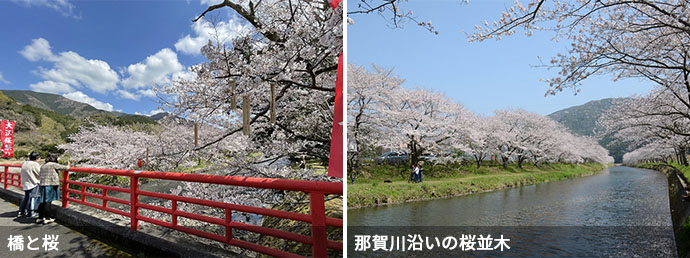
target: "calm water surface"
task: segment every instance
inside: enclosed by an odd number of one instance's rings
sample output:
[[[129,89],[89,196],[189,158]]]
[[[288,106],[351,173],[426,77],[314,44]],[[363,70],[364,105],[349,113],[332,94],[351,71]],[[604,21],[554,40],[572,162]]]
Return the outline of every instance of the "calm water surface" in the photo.
[[[353,248],[353,234],[405,234],[417,231],[433,236],[458,235],[462,233],[483,233],[504,234],[511,239],[511,250],[504,252],[456,252],[458,256],[551,256],[668,257],[676,256],[668,199],[667,185],[665,175],[655,171],[625,167],[614,167],[592,176],[484,193],[438,200],[414,202],[396,205],[348,210],[348,248]],[[424,256],[423,253],[408,253],[402,256]],[[363,256],[379,256],[383,253],[370,253]],[[365,254],[349,251],[354,255]]]

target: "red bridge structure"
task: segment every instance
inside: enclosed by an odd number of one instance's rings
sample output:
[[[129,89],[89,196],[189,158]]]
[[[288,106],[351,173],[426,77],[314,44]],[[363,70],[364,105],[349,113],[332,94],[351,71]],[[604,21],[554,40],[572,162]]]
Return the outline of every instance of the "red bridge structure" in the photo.
[[[295,254],[234,238],[231,229],[243,230],[311,245],[313,257],[326,257],[329,249],[342,252],[342,242],[327,239],[327,227],[343,227],[343,220],[325,216],[325,195],[343,195],[343,182],[312,181],[247,177],[147,171],[123,170],[71,167],[68,171],[64,171],[61,177],[62,208],[68,208],[71,202],[129,217],[132,232],[138,230],[140,220],[160,226],[277,257],[302,257]],[[164,193],[139,190],[139,178],[159,179],[225,185],[304,192],[310,196],[310,213],[306,214],[195,198],[186,197]],[[311,236],[234,221],[232,219],[233,212],[243,212],[309,223],[311,224]],[[130,182],[129,188],[117,187],[69,180],[69,172],[129,177]],[[225,227],[225,234],[221,235],[184,226],[178,224],[179,216]],[[186,203],[222,209],[226,212],[224,218],[215,217],[178,210],[178,203]],[[11,186],[21,188],[21,174],[8,171],[11,167],[20,168],[21,164],[0,164],[4,169],[1,180],[6,190]],[[172,207],[168,208],[139,202],[139,196],[148,196],[171,201]],[[165,221],[144,216],[139,213],[140,209],[146,209],[170,215],[171,221]],[[108,202],[113,202],[129,206],[129,212],[108,207]],[[129,200],[109,196],[108,192],[121,192],[130,194]],[[98,203],[88,202],[86,196],[102,200]],[[87,188],[100,189],[101,194],[89,192]],[[70,188],[70,185],[77,185],[80,190]],[[79,196],[81,198],[72,198],[69,193]]]

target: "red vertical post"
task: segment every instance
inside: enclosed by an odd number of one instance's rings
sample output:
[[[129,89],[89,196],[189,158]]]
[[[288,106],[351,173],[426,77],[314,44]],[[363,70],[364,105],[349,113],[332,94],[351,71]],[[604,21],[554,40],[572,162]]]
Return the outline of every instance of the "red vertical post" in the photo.
[[[81,201],[84,202],[85,202],[85,188],[86,188],[83,184],[81,187]]]
[[[313,257],[327,257],[327,243],[326,224],[325,207],[324,198],[324,194],[319,192],[311,192],[310,195],[310,211],[312,218],[312,235],[314,244],[313,247]]]
[[[134,176],[130,176],[130,201],[131,231],[137,231],[139,227],[139,222],[137,218],[139,214],[138,209],[138,193],[137,195],[138,187],[138,177]]]
[[[103,189],[102,191],[103,191],[102,197],[103,195],[102,205],[104,208],[107,207],[107,200],[104,198],[107,197],[107,189]]]
[[[8,189],[7,181],[8,179],[8,173],[9,167],[5,166],[3,177],[4,185],[4,189]]]
[[[232,237],[232,227],[230,227],[230,223],[232,222],[232,210],[229,208],[225,208],[225,221],[226,225],[225,226],[226,242],[228,243],[231,241]]]
[[[69,182],[68,184],[69,176],[69,172],[68,170],[64,170],[62,175],[63,179],[61,196],[62,200],[62,208],[68,208],[68,203],[69,205],[68,199],[67,201],[68,194],[67,190],[69,189]]]

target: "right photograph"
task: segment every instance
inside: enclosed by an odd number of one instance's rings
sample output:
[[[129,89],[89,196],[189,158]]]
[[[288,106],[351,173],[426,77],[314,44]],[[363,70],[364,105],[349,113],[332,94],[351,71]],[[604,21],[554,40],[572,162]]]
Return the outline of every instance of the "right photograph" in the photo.
[[[347,257],[690,257],[690,168],[687,158],[690,150],[690,2],[673,0],[655,1],[552,1],[544,0],[438,1],[362,0],[348,2],[347,16]]]

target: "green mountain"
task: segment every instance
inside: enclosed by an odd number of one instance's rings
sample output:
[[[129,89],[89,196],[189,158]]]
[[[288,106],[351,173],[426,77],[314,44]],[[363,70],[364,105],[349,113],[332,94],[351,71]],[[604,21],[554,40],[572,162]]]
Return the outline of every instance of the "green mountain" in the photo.
[[[82,127],[90,127],[96,124],[123,126],[128,126],[136,124],[143,125],[137,127],[145,130],[151,126],[156,126],[157,122],[147,116],[125,114],[120,112],[110,112],[96,109],[89,105],[67,99],[59,95],[26,91],[2,90],[0,94],[0,120],[8,120],[15,121],[15,157],[23,157],[32,151],[40,151],[44,157],[49,152],[59,152],[56,145],[68,142],[68,136],[77,132]]]
[[[157,121],[158,121],[167,117],[167,116],[171,114],[167,112],[161,112],[163,113],[158,113],[151,116],[150,117],[152,120]]]
[[[25,90],[1,90],[5,95],[14,99],[19,103],[28,105],[46,110],[53,111],[61,114],[70,115],[77,117],[85,117],[98,114],[111,114],[117,116],[125,115],[125,113],[119,112],[110,112],[97,109],[90,105],[83,103],[71,100],[59,95],[47,93],[43,93]]]
[[[4,110],[0,114],[0,119],[15,121],[15,157],[21,157],[25,156],[32,151],[41,151],[44,156],[48,152],[57,152],[56,145],[66,142],[67,136],[78,131],[78,127],[83,123],[79,119],[73,116],[61,114],[54,111],[42,109],[25,104],[22,104],[0,92],[0,110]]]
[[[593,136],[596,129],[597,129],[596,122],[603,113],[613,105],[614,98],[606,98],[606,99],[590,101],[583,105],[575,106],[560,110],[548,115],[549,117],[562,124],[573,132],[580,135]]]
[[[607,98],[605,99],[591,101],[579,106],[575,106],[560,110],[548,115],[549,117],[562,124],[572,132],[579,135],[590,136],[595,136],[596,132],[603,131],[597,126],[596,122],[605,111],[612,107],[613,103],[617,99],[613,98]],[[599,140],[599,143],[608,150],[610,155],[613,156],[617,163],[622,162],[622,155],[626,153],[628,146],[619,144],[615,145],[608,144],[614,139],[608,136]]]

